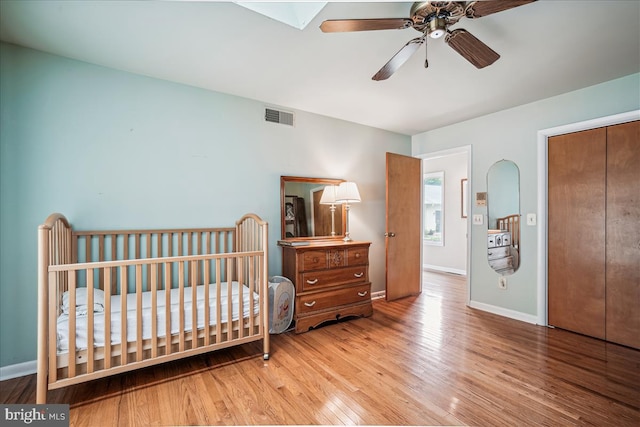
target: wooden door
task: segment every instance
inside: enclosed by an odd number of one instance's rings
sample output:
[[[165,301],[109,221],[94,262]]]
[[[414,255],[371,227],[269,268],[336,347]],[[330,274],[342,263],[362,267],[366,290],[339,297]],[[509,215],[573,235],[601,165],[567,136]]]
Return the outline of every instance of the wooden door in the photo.
[[[606,127],[548,138],[548,321],[550,325],[599,338],[605,338],[605,230],[606,152]]]
[[[607,188],[606,197],[607,201],[606,248],[606,340],[640,349],[640,315],[639,311],[640,299],[640,121],[607,127]]]
[[[420,246],[422,241],[421,226],[421,190],[422,186],[421,159],[390,153],[386,153],[386,236],[385,240],[386,258],[386,299],[390,301],[411,295],[419,294],[421,290],[421,253]]]

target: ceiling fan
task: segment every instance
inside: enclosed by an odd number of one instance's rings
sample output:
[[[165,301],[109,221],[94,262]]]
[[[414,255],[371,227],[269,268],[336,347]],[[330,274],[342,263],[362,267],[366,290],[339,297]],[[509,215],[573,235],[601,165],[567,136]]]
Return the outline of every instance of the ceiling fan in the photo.
[[[479,69],[492,64],[501,56],[463,28],[451,30],[448,28],[464,17],[475,19],[530,3],[537,0],[490,0],[488,1],[430,1],[416,2],[412,5],[409,18],[356,19],[338,20],[325,20],[320,27],[323,32],[345,32],[413,28],[423,34],[419,37],[412,39],[391,58],[371,79],[378,81],[387,79],[403,65],[418,49],[429,38],[437,39],[445,35],[445,42],[467,60]],[[425,69],[429,62],[425,59]]]

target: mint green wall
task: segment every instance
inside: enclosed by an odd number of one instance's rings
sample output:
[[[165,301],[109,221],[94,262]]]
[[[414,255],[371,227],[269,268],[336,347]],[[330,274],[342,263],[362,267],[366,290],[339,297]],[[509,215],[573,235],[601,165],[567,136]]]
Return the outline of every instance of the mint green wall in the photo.
[[[413,136],[412,141],[412,155],[417,155],[472,144],[471,193],[487,191],[486,174],[492,164],[499,160],[506,159],[514,161],[520,169],[520,212],[525,219],[527,213],[546,214],[537,211],[537,131],[549,128],[640,109],[640,74],[635,74],[591,87],[517,107]],[[471,214],[485,214],[485,222],[483,226],[472,225],[471,269],[470,274],[471,301],[523,314],[532,318],[537,315],[537,233],[537,227],[523,224],[521,232],[521,266],[514,275],[508,277],[508,290],[501,290],[497,288],[498,276],[488,265],[486,257],[486,208],[480,208],[472,204]]]
[[[384,290],[384,243],[385,151],[410,155],[410,137],[298,111],[294,128],[264,122],[261,102],[122,72],[6,44],[0,44],[0,341],[0,367],[36,359],[36,264],[37,228],[51,212],[62,212],[77,229],[230,226],[244,213],[255,212],[270,223],[270,275],[281,274],[281,254],[275,243],[280,235],[279,210],[279,180],[281,175],[345,178],[357,182],[363,201],[351,210],[351,233],[356,239],[372,241],[370,275],[374,290]]]

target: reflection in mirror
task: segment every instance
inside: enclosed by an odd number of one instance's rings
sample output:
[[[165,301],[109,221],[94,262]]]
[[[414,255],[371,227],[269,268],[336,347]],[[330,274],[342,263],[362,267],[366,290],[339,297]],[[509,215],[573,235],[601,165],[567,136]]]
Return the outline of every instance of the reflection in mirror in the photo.
[[[281,239],[335,238],[344,237],[344,210],[340,204],[328,202],[325,195],[325,200],[321,200],[326,186],[336,186],[345,180],[337,179],[311,178],[303,177],[281,176]]]
[[[492,165],[487,174],[488,235],[487,243],[488,264],[498,273],[502,275],[511,275],[518,269],[520,262],[520,208],[519,185],[519,169],[513,161],[501,160]]]

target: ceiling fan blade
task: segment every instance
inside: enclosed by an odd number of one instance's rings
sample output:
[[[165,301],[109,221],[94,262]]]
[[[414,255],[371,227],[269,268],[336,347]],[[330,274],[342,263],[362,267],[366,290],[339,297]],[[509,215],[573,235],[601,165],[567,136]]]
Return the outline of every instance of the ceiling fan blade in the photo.
[[[465,14],[467,18],[478,18],[486,16],[530,3],[537,1],[535,0],[494,0],[490,1],[473,1],[465,8]]]
[[[411,40],[394,55],[371,79],[378,81],[387,79],[397,71],[420,47],[425,42],[425,35]]]
[[[452,48],[476,67],[480,69],[492,64],[498,59],[500,58],[500,55],[467,31],[463,29],[456,29],[447,34],[445,41]]]
[[[388,18],[386,19],[363,19],[341,20],[326,20],[320,25],[320,29],[324,32],[340,32],[363,31],[377,30],[398,29],[405,29],[413,26],[413,21],[408,18]]]

